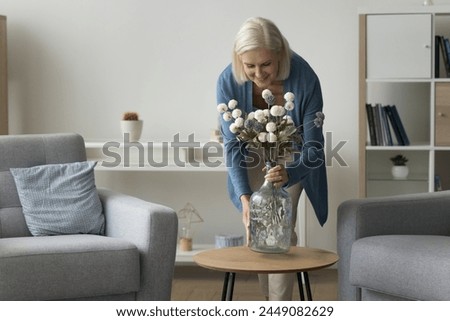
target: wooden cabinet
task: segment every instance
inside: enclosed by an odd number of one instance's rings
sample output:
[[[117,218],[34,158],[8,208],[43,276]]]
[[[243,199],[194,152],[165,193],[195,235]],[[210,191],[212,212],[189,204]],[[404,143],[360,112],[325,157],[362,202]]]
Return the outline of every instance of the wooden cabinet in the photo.
[[[441,189],[450,189],[450,90],[450,74],[446,71],[441,49],[437,46],[436,37],[450,38],[450,5],[409,8],[405,11],[375,10],[360,10],[359,21],[360,36],[359,61],[359,124],[360,128],[359,147],[360,164],[359,169],[359,197],[379,196],[425,192],[430,192]],[[411,144],[402,145],[394,140],[391,144],[380,145],[371,143],[366,106],[368,104],[395,105],[399,114]],[[391,174],[392,163],[390,158],[400,153],[408,159],[409,176],[403,180],[394,179]],[[393,128],[389,126],[394,137]]]
[[[0,135],[8,134],[8,117],[7,80],[7,52],[6,29],[6,16],[0,16]]]
[[[436,98],[435,122],[435,126],[436,146],[450,146],[450,83],[436,83],[436,93],[435,100]]]

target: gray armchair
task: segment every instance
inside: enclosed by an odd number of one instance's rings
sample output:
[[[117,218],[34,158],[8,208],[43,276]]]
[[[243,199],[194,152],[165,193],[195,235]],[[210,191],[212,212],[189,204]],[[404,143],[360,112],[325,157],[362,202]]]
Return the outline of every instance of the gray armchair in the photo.
[[[345,201],[338,208],[338,223],[337,228],[339,264],[338,269],[339,300],[450,300],[450,285],[448,281],[450,274],[450,190],[442,192],[413,194],[400,196],[369,198]]]
[[[9,169],[31,167],[36,165],[81,162],[86,160],[84,140],[79,134],[48,134],[37,135],[0,136],[0,300],[170,300],[176,248],[177,226],[178,222],[175,212],[170,208],[104,189],[97,189],[102,205],[105,222],[104,235],[82,234],[42,236],[32,236],[27,226],[13,176]]]

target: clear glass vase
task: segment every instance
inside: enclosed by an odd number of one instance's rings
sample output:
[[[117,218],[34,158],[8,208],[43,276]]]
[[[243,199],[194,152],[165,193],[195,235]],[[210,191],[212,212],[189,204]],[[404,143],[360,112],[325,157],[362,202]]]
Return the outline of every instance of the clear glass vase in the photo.
[[[259,190],[253,193],[250,200],[250,241],[249,246],[253,251],[267,253],[284,253],[289,251],[291,243],[291,238],[292,228],[291,224],[292,220],[292,201],[288,192],[283,187],[275,187],[271,182],[265,181]],[[270,169],[270,165],[266,165],[267,169]]]

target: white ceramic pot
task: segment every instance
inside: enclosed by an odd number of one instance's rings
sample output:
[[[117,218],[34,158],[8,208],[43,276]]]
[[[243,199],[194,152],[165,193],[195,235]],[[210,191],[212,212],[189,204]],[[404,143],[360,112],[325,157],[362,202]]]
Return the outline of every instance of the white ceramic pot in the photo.
[[[403,166],[393,166],[391,170],[391,171],[393,178],[399,180],[403,180],[407,178],[409,173],[409,168],[405,165]]]
[[[141,136],[143,125],[143,120],[122,120],[121,123],[121,128],[123,136],[125,139],[125,134],[128,134],[129,142],[138,142]]]

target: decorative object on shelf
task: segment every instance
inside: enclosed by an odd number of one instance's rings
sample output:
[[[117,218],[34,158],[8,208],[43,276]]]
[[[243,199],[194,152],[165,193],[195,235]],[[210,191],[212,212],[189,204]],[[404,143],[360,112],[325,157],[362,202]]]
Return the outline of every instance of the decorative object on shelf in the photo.
[[[220,235],[215,235],[215,247],[218,248],[231,247],[238,246],[242,246],[244,241],[244,237],[242,235],[224,234],[218,234]]]
[[[394,157],[389,158],[393,162],[393,166],[391,170],[392,175],[394,179],[403,180],[407,178],[409,173],[409,168],[405,165],[408,160],[404,155],[399,154]]]
[[[121,121],[121,128],[124,139],[124,142],[138,142],[141,136],[143,125],[143,120],[139,120],[139,115],[135,112],[125,112]],[[125,139],[128,137],[128,140]]]
[[[179,220],[184,223],[181,225],[181,229],[179,237],[179,249],[182,251],[192,251],[193,247],[193,232],[191,224],[196,223],[200,223],[204,221],[198,212],[192,204],[188,202],[182,209],[178,211],[177,215]]]
[[[210,136],[211,141],[222,143],[223,143],[223,139],[222,135],[220,131],[220,129],[212,129],[211,132],[211,138]]]
[[[265,160],[267,170],[278,164],[291,160],[294,152],[298,152],[303,142],[302,135],[303,131],[322,126],[324,118],[324,114],[320,112],[316,113],[316,119],[309,124],[310,128],[297,127],[287,112],[294,110],[294,94],[289,92],[284,95],[285,102],[284,106],[274,104],[275,98],[269,89],[264,89],[262,95],[269,109],[257,110],[246,115],[238,108],[238,102],[232,98],[227,104],[222,103],[217,106],[217,110],[221,113],[224,120],[232,122],[229,127],[230,131],[236,135],[237,139],[246,144],[246,148],[262,149]],[[289,195],[283,187],[275,187],[271,182],[265,181],[260,190],[252,194],[250,201],[250,235],[249,246],[253,251],[267,253],[285,253],[290,249],[292,210],[292,201]]]
[[[443,189],[442,190],[442,185],[440,175],[435,175],[435,191],[442,191]]]

